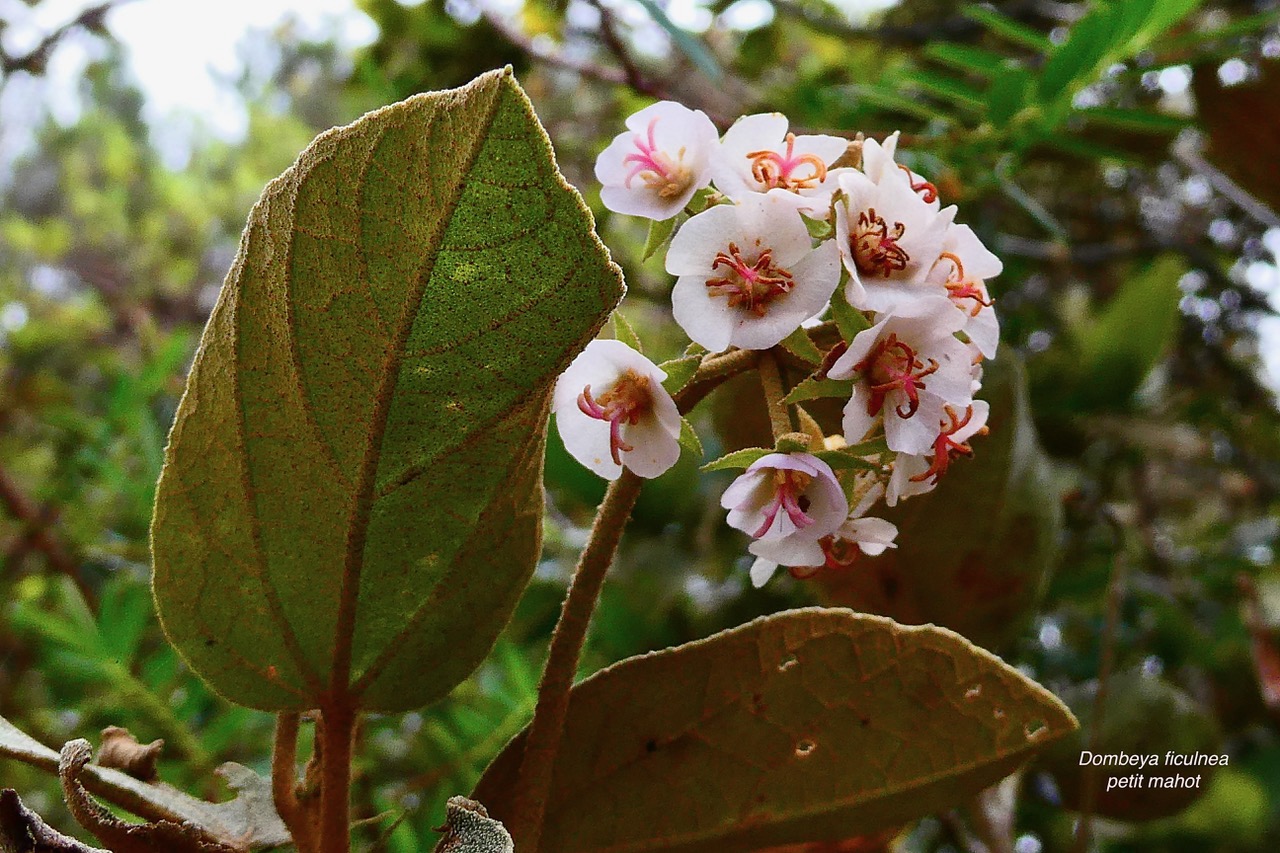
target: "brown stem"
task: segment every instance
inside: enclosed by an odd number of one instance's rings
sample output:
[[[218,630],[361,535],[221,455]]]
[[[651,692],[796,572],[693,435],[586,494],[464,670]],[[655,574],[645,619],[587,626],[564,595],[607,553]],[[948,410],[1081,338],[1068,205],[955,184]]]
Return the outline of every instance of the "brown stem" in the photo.
[[[97,611],[96,596],[81,574],[79,564],[62,541],[52,529],[38,506],[25,495],[4,469],[0,467],[0,502],[11,516],[25,528],[20,540],[24,539],[44,555],[50,567],[69,578],[75,585],[91,610]]]
[[[591,617],[630,514],[644,481],[626,468],[609,487],[597,512],[587,544],[580,556],[555,629],[539,689],[538,699],[525,743],[519,776],[520,782],[507,826],[523,852],[537,853],[556,758],[569,706],[570,692]],[[691,381],[674,397],[681,414],[686,414],[719,384],[757,364],[759,352],[736,350],[719,355],[705,357]]]
[[[281,713],[277,715],[271,769],[271,779],[274,805],[291,834],[298,853],[316,853],[318,845],[313,817],[298,799],[297,792],[297,743],[300,725],[300,713]]]
[[[570,691],[591,617],[624,528],[644,481],[626,468],[620,477],[610,485],[599,508],[588,542],[579,559],[551,643],[532,722],[528,731],[519,777],[521,781],[513,808],[509,827],[521,850],[536,853],[539,849],[541,826],[551,785],[553,770],[569,705]]]
[[[322,724],[317,733],[321,741],[321,788],[319,826],[319,853],[350,853],[350,792],[354,734],[357,715],[346,697],[328,702],[322,710]]]
[[[781,374],[777,355],[771,351],[761,357],[757,366],[775,441],[794,431],[787,405],[782,402],[786,395],[786,391]]]

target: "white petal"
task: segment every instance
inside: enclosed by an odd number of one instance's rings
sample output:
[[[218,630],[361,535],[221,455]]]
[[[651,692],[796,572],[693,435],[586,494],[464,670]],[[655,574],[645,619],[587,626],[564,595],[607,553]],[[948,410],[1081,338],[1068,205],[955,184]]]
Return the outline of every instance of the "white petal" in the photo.
[[[987,249],[967,225],[953,225],[947,230],[945,250],[955,254],[960,258],[963,265],[966,278],[984,280],[995,277],[1002,272],[1002,261]]]
[[[845,352],[837,360],[828,372],[828,376],[832,378],[843,379],[853,378],[853,368],[868,356],[881,337],[887,334],[887,326],[890,318],[885,317],[873,326],[858,333],[849,344]]]
[[[870,397],[870,391],[865,382],[859,382],[855,386],[853,395],[843,410],[842,430],[847,441],[852,445],[861,442],[875,424],[875,418],[866,411]]]
[[[628,349],[617,341],[597,340],[589,343],[558,379],[553,396],[553,411],[558,414],[569,411],[577,412],[577,399],[586,386],[590,386],[595,394],[602,394],[615,383],[622,372],[616,360],[610,357],[616,345]]]
[[[776,562],[769,561],[762,557],[758,557],[754,562],[750,570],[750,576],[753,586],[757,588],[763,587],[774,574],[779,566]]]
[[[715,206],[690,218],[676,232],[666,254],[665,265],[667,272],[676,275],[701,275],[705,278],[711,276],[712,264],[719,253],[725,251],[730,241],[742,240],[744,233],[737,206],[726,204]]]
[[[634,449],[622,453],[621,458],[625,466],[641,477],[654,478],[664,473],[676,463],[680,454],[680,447],[677,439],[652,415],[640,419],[636,424],[624,424],[621,428],[622,439]]]
[[[979,310],[978,314],[969,318],[963,330],[985,358],[994,358],[999,344],[999,327],[997,315],[992,306],[985,306]]]
[[[822,566],[826,557],[816,539],[801,540],[794,538],[782,540],[756,539],[748,547],[749,552],[784,566]]]
[[[712,296],[705,285],[709,274],[680,275],[672,292],[672,303],[674,319],[692,340],[712,352],[722,351],[729,346],[738,322],[738,311],[729,307],[726,298]]]
[[[924,474],[930,467],[930,460],[924,455],[897,454],[886,492],[886,504],[892,508],[901,500],[931,491],[935,484],[931,482],[932,478],[914,482],[910,479]]]
[[[876,556],[884,552],[888,548],[897,546],[893,543],[898,533],[896,526],[885,520],[873,517],[856,519],[849,522],[848,529],[852,535],[844,537],[855,542],[862,551],[869,556]]]
[[[597,475],[609,480],[616,480],[621,473],[622,467],[611,460],[610,426],[607,422],[589,417],[575,410],[558,413],[556,420],[558,430],[566,449],[575,459]]]
[[[905,408],[908,402],[905,394],[895,389],[886,396],[883,410],[886,440],[890,449],[899,453],[924,454],[932,450],[934,440],[939,435],[942,413],[942,401],[927,391],[918,392],[919,406],[915,414],[908,418],[898,417],[897,410],[899,406]]]

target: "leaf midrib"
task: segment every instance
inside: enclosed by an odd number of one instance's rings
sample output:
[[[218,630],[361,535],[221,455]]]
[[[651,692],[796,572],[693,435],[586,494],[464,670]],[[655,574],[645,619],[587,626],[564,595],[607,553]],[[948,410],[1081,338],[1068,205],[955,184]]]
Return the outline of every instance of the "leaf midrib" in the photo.
[[[497,72],[496,90],[489,112],[479,124],[473,149],[467,153],[454,194],[444,206],[436,228],[423,242],[436,248],[426,256],[412,291],[406,298],[393,343],[388,349],[382,382],[375,397],[365,450],[358,476],[358,485],[348,526],[338,613],[334,628],[335,638],[328,700],[342,704],[349,701],[351,667],[360,578],[362,571],[370,517],[377,498],[377,478],[383,442],[408,341],[439,253],[439,243],[452,221],[480,152],[485,144],[504,97],[503,85],[509,78],[509,72]]]

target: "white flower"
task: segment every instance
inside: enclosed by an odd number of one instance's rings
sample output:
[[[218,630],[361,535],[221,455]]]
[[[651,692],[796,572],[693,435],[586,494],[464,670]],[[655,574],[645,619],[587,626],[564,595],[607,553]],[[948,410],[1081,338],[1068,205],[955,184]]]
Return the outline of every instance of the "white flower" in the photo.
[[[933,184],[914,174],[905,166],[895,161],[896,146],[899,139],[899,133],[895,132],[886,138],[883,143],[878,143],[873,139],[864,140],[861,151],[862,155],[861,170],[871,181],[878,184],[889,180],[905,182],[911,190],[919,195],[922,200],[936,210],[939,206],[937,189]]]
[[[816,218],[827,219],[837,176],[847,170],[834,170],[829,167],[847,151],[848,141],[840,137],[825,135],[796,135],[788,132],[788,119],[780,113],[747,115],[737,120],[720,141],[718,156],[713,160],[712,178],[718,190],[737,202],[748,195],[778,189],[788,192],[788,199],[793,206]]]
[[[822,311],[841,278],[838,251],[830,240],[815,248],[800,214],[784,200],[785,191],[776,190],[747,197],[737,204],[718,205],[689,219],[675,234],[666,257],[666,270],[679,277],[672,293],[674,318],[692,340],[712,351],[720,351],[732,345],[749,349],[766,349],[780,342],[809,318]]]
[[[591,341],[559,378],[553,395],[553,410],[560,435],[568,452],[591,471],[609,480],[617,479],[624,465],[642,478],[654,478],[669,469],[678,459],[681,418],[672,397],[661,384],[667,375],[649,360],[618,340]]]
[[[629,130],[618,135],[596,160],[595,175],[602,185],[601,200],[607,208],[616,212],[660,220],[672,218],[685,207],[696,192],[709,184],[711,161],[718,145],[717,130],[704,112],[691,110],[675,102],[663,101],[635,113],[625,121]]]
[[[924,201],[906,180],[887,179],[877,183],[861,172],[853,171],[839,177],[840,194],[835,205],[836,216],[835,235],[843,263],[851,275],[844,293],[853,307],[886,313],[928,291],[925,280],[941,254],[947,229],[956,214],[954,205],[942,211]]]
[[[883,417],[887,446],[899,453],[924,454],[933,446],[948,403],[963,410],[972,400],[972,374],[968,346],[953,336],[964,320],[946,299],[936,296],[923,298],[883,317],[876,325],[858,334],[828,372],[833,379],[857,379],[852,397],[844,410],[843,428],[846,440],[855,444],[868,434],[878,417]]]
[[[753,536],[749,551],[758,557],[750,572],[755,586],[762,586],[779,564],[797,566],[820,565],[824,560],[820,540],[837,530],[848,515],[848,502],[832,470],[825,462],[808,453],[772,453],[756,461],[725,490],[720,504],[729,511],[727,520],[730,525]]]
[[[999,340],[999,324],[984,281],[1002,272],[1002,262],[983,245],[968,226],[953,224],[947,229],[940,257],[927,278],[930,284],[941,288],[965,318],[963,330],[984,358],[994,358]]]
[[[973,452],[968,442],[973,436],[986,433],[989,414],[989,403],[977,399],[961,410],[949,405],[944,407],[944,418],[939,425],[939,432],[934,440],[931,452],[927,454],[897,454],[886,492],[886,504],[894,507],[897,502],[932,490],[953,461],[960,456],[972,456]]]

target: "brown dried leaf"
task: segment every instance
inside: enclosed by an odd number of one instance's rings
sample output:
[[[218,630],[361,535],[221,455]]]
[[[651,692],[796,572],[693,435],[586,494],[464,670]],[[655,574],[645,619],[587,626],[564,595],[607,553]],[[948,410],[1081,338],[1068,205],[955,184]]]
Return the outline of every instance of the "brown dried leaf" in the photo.
[[[0,790],[0,853],[111,853],[99,848],[91,847],[75,839],[67,837],[48,827],[39,815],[24,806],[14,789]]]
[[[102,767],[118,769],[137,779],[144,781],[155,781],[158,777],[156,769],[157,762],[164,745],[164,739],[157,739],[148,744],[141,744],[128,729],[116,726],[110,726],[102,730],[102,741],[96,757],[96,763]]]
[[[117,770],[88,765],[80,772],[79,781],[90,792],[149,821],[189,822],[203,828],[212,836],[222,839],[234,839],[253,850],[281,846],[292,842],[289,833],[274,808],[269,781],[249,769],[235,763],[226,763],[216,771],[238,795],[228,802],[214,804],[194,797],[164,783],[146,783]],[[0,716],[0,756],[16,759],[51,774],[58,774],[59,754],[30,737]]]
[[[482,803],[460,796],[449,798],[447,805],[445,833],[437,848],[437,853],[515,853],[512,837],[501,823],[491,818]]]
[[[79,782],[79,776],[92,758],[92,747],[86,739],[76,739],[65,744],[60,754],[59,775],[66,804],[76,820],[115,853],[244,853],[248,846],[223,844],[198,825],[187,822],[160,821],[153,823],[133,824],[122,821],[93,799]]]

